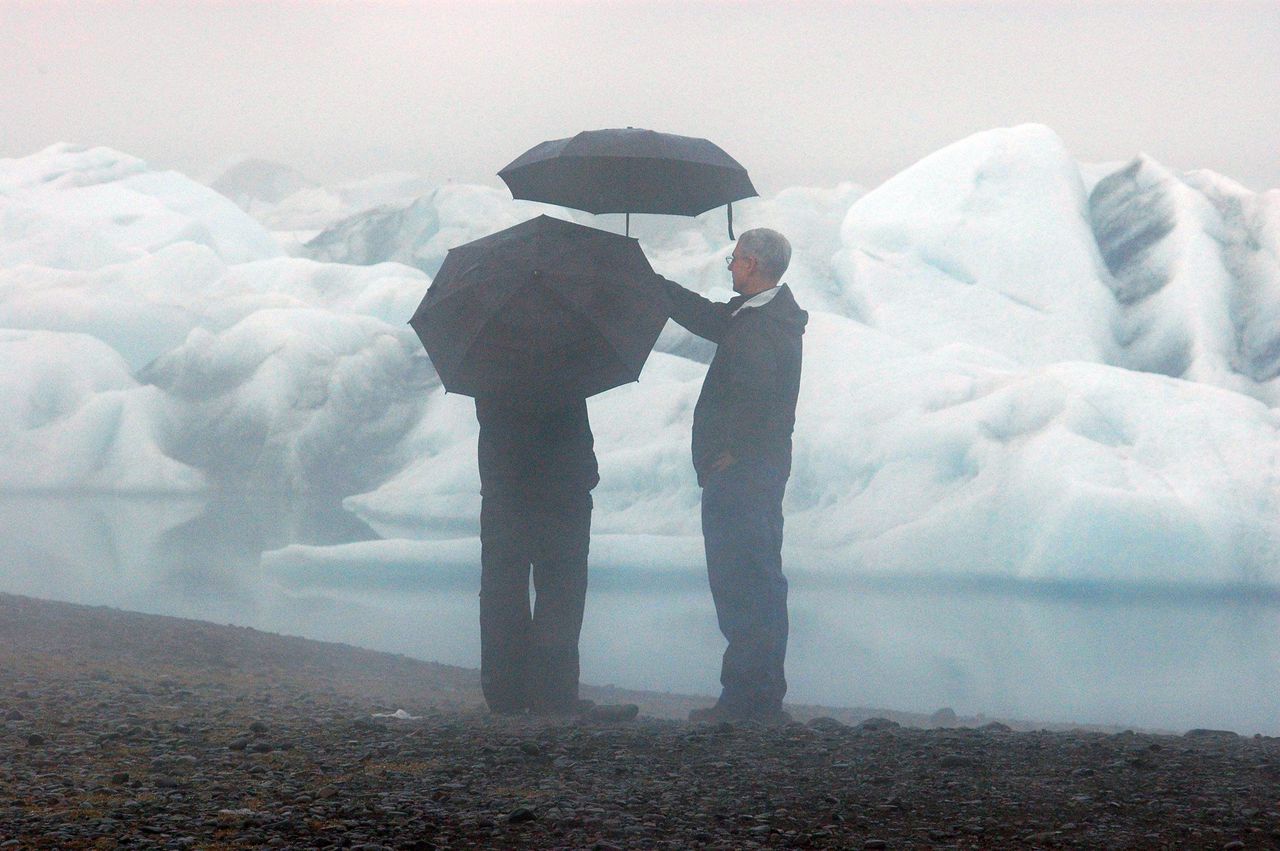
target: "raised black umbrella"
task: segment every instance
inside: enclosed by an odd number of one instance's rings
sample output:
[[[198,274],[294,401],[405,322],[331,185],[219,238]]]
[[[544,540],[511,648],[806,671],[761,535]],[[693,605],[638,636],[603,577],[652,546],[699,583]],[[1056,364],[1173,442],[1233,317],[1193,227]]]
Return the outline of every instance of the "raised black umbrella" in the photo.
[[[758,195],[744,167],[710,140],[633,128],[584,131],[572,137],[544,142],[527,151],[499,172],[515,198],[545,202],[596,213],[627,213],[634,213],[652,213],[694,216],[718,206],[728,205],[729,233],[732,238],[732,201]]]
[[[667,318],[669,308],[648,261],[635,239],[545,216],[541,216],[450,250],[411,321],[447,390],[470,396],[494,395],[510,401],[541,403],[583,398],[638,379],[641,370]]]

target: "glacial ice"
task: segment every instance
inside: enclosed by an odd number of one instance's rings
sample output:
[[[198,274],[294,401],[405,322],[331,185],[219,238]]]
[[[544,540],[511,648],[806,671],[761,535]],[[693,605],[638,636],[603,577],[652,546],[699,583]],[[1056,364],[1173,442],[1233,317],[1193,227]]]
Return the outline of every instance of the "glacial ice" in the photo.
[[[1280,583],[1280,191],[1257,195],[1212,172],[1174,173],[1149,158],[1082,167],[1048,128],[1029,125],[979,133],[932,155],[879,187],[796,188],[735,204],[736,229],[766,224],[788,233],[797,249],[788,280],[811,317],[787,511],[787,563],[797,571],[1209,584]],[[474,564],[478,502],[471,400],[444,393],[406,321],[448,248],[547,210],[485,187],[452,185],[393,199],[414,185],[403,177],[368,183],[365,200],[395,202],[361,212],[352,195],[293,179],[273,188],[245,178],[241,198],[278,238],[294,224],[323,230],[295,257],[284,256],[271,232],[211,189],[112,150],[61,145],[0,166],[0,398],[12,414],[0,428],[0,491],[176,493],[254,488],[347,507],[386,539],[328,547],[290,547],[266,555],[266,569],[295,577],[335,570],[409,574],[423,564]],[[698,492],[688,461],[688,429],[710,349],[669,325],[638,381],[589,400],[603,480],[595,492],[593,560],[610,568],[695,569],[699,560]],[[631,226],[658,271],[714,297],[728,297],[723,210],[695,218],[634,217]],[[622,217],[562,216],[620,231]]]

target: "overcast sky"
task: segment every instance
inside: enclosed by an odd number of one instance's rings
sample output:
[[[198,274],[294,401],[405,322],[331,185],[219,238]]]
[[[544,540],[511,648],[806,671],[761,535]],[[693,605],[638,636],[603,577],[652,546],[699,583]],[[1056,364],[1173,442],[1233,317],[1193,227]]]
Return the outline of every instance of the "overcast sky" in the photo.
[[[762,193],[793,185],[851,181],[871,187],[949,142],[988,128],[1038,121],[1054,128],[1077,158],[1086,162],[1123,161],[1141,150],[1175,169],[1210,168],[1258,190],[1280,188],[1280,2],[958,2],[566,2],[218,2],[0,2],[0,156],[22,156],[59,141],[107,145],[207,180],[241,158],[260,157],[287,163],[322,182],[402,169],[436,179],[498,184],[493,173],[532,144],[587,129],[627,125],[709,137],[746,165]]]

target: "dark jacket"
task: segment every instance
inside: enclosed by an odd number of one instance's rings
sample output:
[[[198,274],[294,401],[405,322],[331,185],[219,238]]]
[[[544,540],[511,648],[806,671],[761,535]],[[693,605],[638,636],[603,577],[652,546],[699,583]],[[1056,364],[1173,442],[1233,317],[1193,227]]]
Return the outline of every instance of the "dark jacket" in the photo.
[[[585,400],[580,399],[567,405],[553,408],[515,406],[490,398],[476,398],[476,412],[479,423],[478,456],[482,493],[487,496],[508,493],[555,495],[590,491],[599,481],[598,468]]]
[[[785,283],[767,304],[732,313],[750,298],[740,295],[725,303],[713,302],[670,281],[662,279],[672,304],[671,317],[686,329],[717,344],[717,351],[709,367],[694,413],[692,433],[693,462],[700,484],[704,484],[713,460],[726,451],[741,462],[768,461],[789,472],[793,432],[802,361],[802,336],[809,315],[799,307]]]

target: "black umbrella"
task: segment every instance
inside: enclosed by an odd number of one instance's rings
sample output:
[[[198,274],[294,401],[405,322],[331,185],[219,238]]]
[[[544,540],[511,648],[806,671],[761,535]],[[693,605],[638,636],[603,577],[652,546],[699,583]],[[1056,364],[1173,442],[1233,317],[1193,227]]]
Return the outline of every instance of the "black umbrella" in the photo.
[[[584,131],[570,138],[545,141],[526,152],[499,172],[515,198],[545,202],[596,213],[627,213],[637,212],[694,216],[718,206],[728,204],[729,226],[732,240],[732,201],[758,195],[744,167],[709,140],[633,128]]]
[[[471,396],[494,395],[514,402],[554,402],[587,397],[637,378],[667,318],[668,306],[648,261],[635,239],[545,216],[539,217],[450,250],[410,323],[419,336],[447,390]]]

